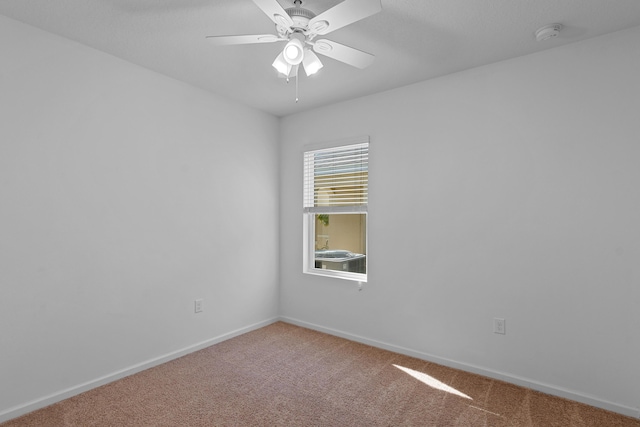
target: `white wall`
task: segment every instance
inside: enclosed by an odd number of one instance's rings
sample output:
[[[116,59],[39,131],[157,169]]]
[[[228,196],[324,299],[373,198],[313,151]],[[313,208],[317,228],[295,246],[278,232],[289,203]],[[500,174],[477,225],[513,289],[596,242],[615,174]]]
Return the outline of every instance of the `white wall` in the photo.
[[[80,389],[110,375],[274,318],[278,312],[278,121],[275,117],[238,105],[128,63],[0,16],[0,311],[0,421]],[[204,298],[204,312],[196,315],[193,308],[195,298]]]
[[[298,323],[520,383],[635,416],[640,403],[640,49],[640,28],[633,29],[288,117],[282,120],[281,173],[281,315]],[[302,146],[359,135],[370,135],[369,282],[360,293],[353,283],[302,274]],[[506,336],[492,333],[493,317],[506,317]]]

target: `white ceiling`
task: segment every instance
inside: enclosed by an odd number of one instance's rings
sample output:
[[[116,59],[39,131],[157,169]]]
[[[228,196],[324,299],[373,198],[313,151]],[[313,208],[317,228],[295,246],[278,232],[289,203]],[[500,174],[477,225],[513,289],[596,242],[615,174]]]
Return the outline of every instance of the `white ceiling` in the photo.
[[[279,78],[271,64],[282,47],[280,43],[228,46],[213,46],[204,37],[208,35],[222,35],[275,33],[274,23],[250,0],[0,0],[0,14],[68,38],[158,72],[279,116],[377,92],[490,63],[527,54],[634,26],[640,25],[640,0],[382,0],[382,12],[331,33],[323,37],[376,55],[376,60],[369,68],[361,70],[322,56],[325,67],[313,77],[302,76],[299,81],[300,101],[295,104],[295,84]],[[565,27],[558,38],[537,43],[533,33],[541,26],[560,22]],[[302,6],[318,14],[342,1],[338,0],[303,0]],[[293,0],[277,0],[284,8],[293,7]]]

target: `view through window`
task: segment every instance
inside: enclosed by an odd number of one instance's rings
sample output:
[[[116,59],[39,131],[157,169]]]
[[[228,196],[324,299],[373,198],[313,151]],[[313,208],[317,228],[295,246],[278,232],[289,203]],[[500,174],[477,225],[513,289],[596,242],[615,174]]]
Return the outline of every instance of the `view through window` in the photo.
[[[305,152],[304,159],[304,221],[306,230],[305,237],[305,272],[362,281],[366,281],[367,267],[367,223],[368,183],[368,141],[359,143]]]

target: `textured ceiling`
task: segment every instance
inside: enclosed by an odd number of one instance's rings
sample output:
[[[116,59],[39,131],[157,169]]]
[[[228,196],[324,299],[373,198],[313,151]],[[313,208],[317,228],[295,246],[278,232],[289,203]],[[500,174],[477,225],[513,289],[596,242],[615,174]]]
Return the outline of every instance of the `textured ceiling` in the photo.
[[[158,72],[279,116],[381,91],[490,63],[527,54],[634,26],[640,25],[640,0],[382,0],[382,12],[331,33],[326,38],[376,55],[376,60],[369,68],[361,70],[321,56],[325,66],[316,76],[302,76],[299,82],[300,102],[295,103],[295,85],[277,77],[271,63],[282,48],[281,44],[214,46],[204,38],[208,35],[259,34],[275,32],[273,22],[250,0],[0,0],[0,14],[68,38]],[[541,26],[558,22],[565,26],[559,37],[545,42],[536,42],[533,32]],[[303,0],[303,7],[319,13],[337,4],[341,0]],[[284,8],[293,7],[293,0],[278,0]]]

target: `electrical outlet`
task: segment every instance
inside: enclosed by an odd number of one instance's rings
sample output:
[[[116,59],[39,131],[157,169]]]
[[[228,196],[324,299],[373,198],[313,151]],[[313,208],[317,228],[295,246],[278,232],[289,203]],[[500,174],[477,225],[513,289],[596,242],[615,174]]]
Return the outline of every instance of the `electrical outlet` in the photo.
[[[504,318],[494,318],[494,333],[499,334],[506,334],[506,322]]]
[[[194,302],[194,311],[195,313],[199,313],[203,311],[203,299],[196,299]]]

